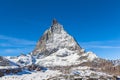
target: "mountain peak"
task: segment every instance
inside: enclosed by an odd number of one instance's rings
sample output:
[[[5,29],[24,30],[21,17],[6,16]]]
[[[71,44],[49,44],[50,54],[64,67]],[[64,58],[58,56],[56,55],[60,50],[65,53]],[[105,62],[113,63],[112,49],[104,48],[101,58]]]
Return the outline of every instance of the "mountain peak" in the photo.
[[[53,26],[55,24],[58,24],[58,21],[54,18],[52,22]]]
[[[58,23],[56,19],[53,19],[53,22],[51,27],[47,30],[45,32],[38,42],[36,46],[36,47],[32,53],[33,55],[42,56],[40,55],[44,56],[48,56],[58,51],[59,52],[61,50],[65,50],[65,52],[71,52],[81,54],[84,52],[81,52],[81,48],[82,49],[71,35],[70,35],[64,30],[62,25]],[[61,53],[62,55],[62,52]]]
[[[60,25],[56,19],[53,19],[51,28],[50,29],[52,33],[56,33],[60,34],[63,29],[63,26],[61,24]]]

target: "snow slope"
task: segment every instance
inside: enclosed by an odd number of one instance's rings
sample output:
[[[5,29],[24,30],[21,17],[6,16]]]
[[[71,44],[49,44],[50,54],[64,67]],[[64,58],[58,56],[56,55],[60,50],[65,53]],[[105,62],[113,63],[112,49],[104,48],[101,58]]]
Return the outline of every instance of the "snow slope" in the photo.
[[[52,77],[62,74],[58,71],[54,71],[48,70],[45,72],[32,72],[31,74],[17,75],[9,75],[1,77],[0,76],[0,80],[47,80],[48,78],[52,78]]]
[[[97,75],[95,76],[99,78],[101,76],[113,76],[108,74],[107,74],[103,72],[95,71],[90,70],[91,67],[83,66],[85,67],[78,66],[80,67],[75,67],[71,69],[71,74],[76,74],[76,73],[80,75],[81,76],[92,76],[92,74]]]
[[[78,54],[73,52],[74,51],[71,51],[65,48],[66,49],[61,49],[54,53],[46,57],[41,59],[37,59],[36,65],[37,64],[47,67],[52,66],[68,66],[80,64],[80,63],[88,61],[92,61],[97,58],[98,58],[94,53],[90,52],[85,53],[81,55]],[[80,59],[81,58],[83,59]]]

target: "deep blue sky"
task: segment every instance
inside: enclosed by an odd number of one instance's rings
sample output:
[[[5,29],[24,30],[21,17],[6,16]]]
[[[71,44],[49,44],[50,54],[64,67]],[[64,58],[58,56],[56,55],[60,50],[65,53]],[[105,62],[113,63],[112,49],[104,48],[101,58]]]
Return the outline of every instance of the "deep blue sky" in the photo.
[[[50,27],[52,19],[55,18],[63,25],[64,25],[65,30],[70,34],[75,37],[75,39],[79,42],[82,47],[92,51],[96,53],[99,56],[103,58],[114,59],[120,58],[120,0],[0,0],[0,55],[4,56],[8,55],[12,56],[14,55],[18,55],[23,52],[27,53],[31,51],[32,51],[35,46],[35,44],[43,33],[44,31]]]

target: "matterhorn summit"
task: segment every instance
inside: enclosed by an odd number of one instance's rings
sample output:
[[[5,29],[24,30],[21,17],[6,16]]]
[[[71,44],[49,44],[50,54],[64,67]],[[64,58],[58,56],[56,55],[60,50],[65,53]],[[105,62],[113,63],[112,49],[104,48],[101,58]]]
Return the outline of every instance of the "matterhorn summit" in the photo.
[[[76,64],[80,64],[81,62],[80,57],[85,56],[82,54],[86,54],[85,53],[84,49],[82,49],[72,36],[69,35],[64,29],[62,25],[58,23],[56,19],[54,19],[52,23],[52,26],[47,30],[45,32],[38,42],[33,52],[32,53],[33,56],[37,56],[38,59],[37,64],[45,66],[52,66],[50,65],[59,66],[67,66]],[[88,55],[91,56],[92,56],[92,54]],[[97,58],[96,55],[95,58]],[[92,61],[94,59],[93,57]],[[82,60],[85,61],[87,60]],[[89,58],[88,60],[90,60]]]
[[[83,53],[82,49],[75,40],[72,36],[71,36],[64,30],[62,25],[57,22],[58,21],[54,19],[52,23],[52,26],[47,30],[45,32],[38,42],[35,49],[32,54],[35,55],[42,55],[47,56],[53,53],[58,52],[58,51],[63,49],[67,51],[65,52],[73,51],[71,52],[81,54]]]

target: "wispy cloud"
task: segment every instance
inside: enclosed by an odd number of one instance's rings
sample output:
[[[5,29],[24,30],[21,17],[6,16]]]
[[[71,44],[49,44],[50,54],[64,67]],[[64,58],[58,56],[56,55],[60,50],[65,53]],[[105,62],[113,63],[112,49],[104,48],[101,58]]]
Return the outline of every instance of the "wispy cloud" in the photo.
[[[0,40],[1,40],[0,44],[1,46],[5,46],[18,45],[24,45],[22,46],[27,45],[35,45],[35,43],[37,42],[28,40],[15,38],[14,37],[10,37],[2,35],[0,35]],[[2,44],[2,42],[3,42],[3,43]]]
[[[34,41],[23,39],[16,38],[3,35],[0,35],[0,48],[1,54],[6,54],[10,55],[10,52],[12,54],[16,54],[16,55],[23,52],[30,52],[35,46],[36,42]]]
[[[80,45],[86,48],[120,48],[120,41],[118,40],[111,40],[109,41],[98,41],[84,42],[79,42]]]
[[[98,45],[92,45],[87,47],[90,48],[88,47],[93,48],[120,48],[120,46],[110,46],[100,45],[102,46]]]

